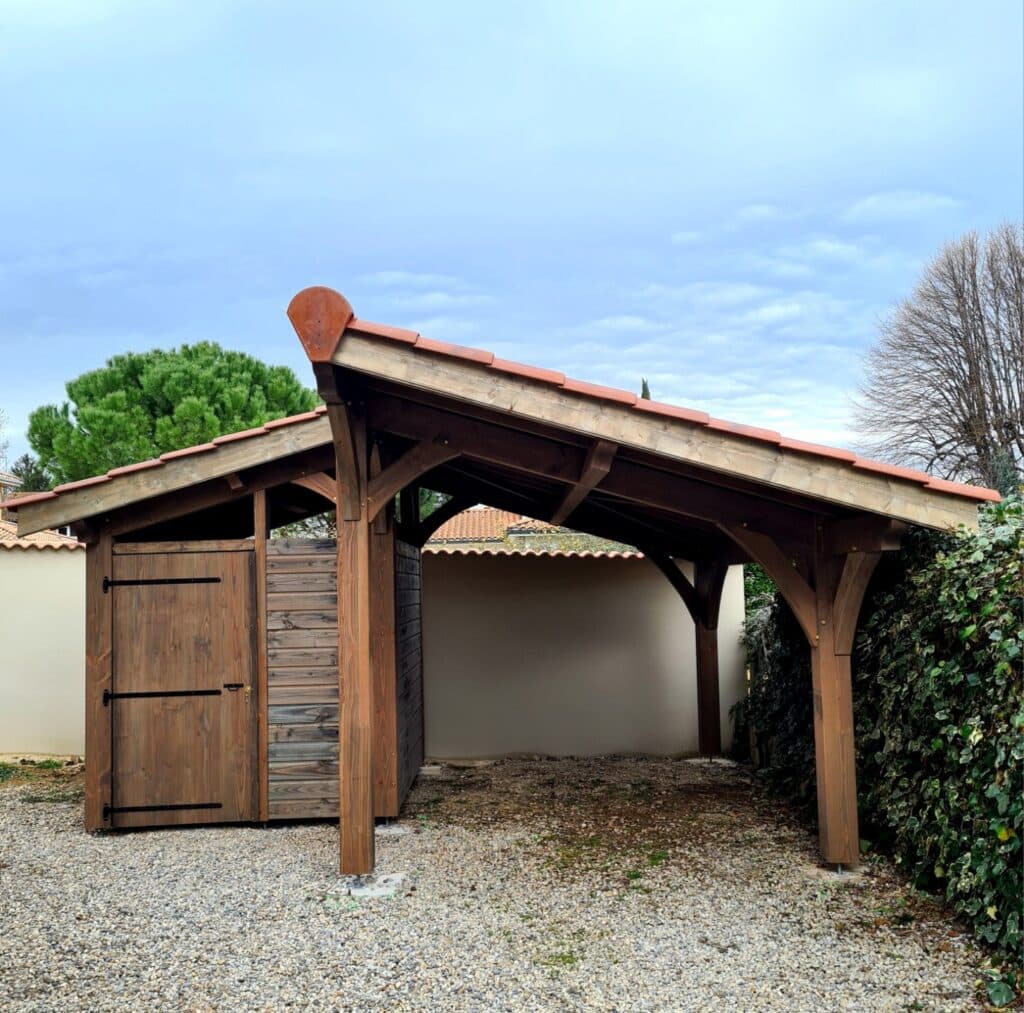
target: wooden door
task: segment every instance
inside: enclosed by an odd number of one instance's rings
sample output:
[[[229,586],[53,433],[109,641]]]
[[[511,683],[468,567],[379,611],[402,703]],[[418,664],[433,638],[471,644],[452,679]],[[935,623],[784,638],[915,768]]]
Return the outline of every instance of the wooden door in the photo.
[[[115,555],[108,592],[113,596],[113,655],[111,696],[112,758],[111,827],[133,827],[242,821],[256,819],[256,696],[254,690],[254,555],[252,551],[184,551]]]

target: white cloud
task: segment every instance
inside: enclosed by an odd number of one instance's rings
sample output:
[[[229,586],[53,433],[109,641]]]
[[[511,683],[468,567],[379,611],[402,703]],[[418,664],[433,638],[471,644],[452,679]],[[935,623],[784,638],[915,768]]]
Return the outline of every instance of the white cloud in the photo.
[[[723,306],[736,305],[772,294],[775,290],[743,282],[695,282],[680,286],[668,286],[656,283],[647,284],[638,293],[640,298],[658,302],[687,303],[704,306]]]
[[[466,287],[466,283],[460,278],[449,275],[413,272],[398,270],[385,270],[360,276],[358,280],[363,284],[392,289],[453,288],[460,289]]]
[[[442,312],[454,309],[487,305],[493,301],[490,296],[479,294],[452,292],[440,290],[435,290],[394,297],[393,303],[405,310],[411,310],[435,312]]]
[[[737,223],[756,223],[776,220],[785,217],[785,212],[779,206],[768,203],[754,203],[742,207],[735,212],[734,219]]]
[[[682,230],[672,234],[670,240],[673,245],[690,245],[699,242],[702,238],[702,233],[695,230]]]
[[[925,216],[957,207],[962,203],[949,195],[907,189],[876,192],[850,205],[841,215],[842,220],[853,222],[875,222],[906,219]]]

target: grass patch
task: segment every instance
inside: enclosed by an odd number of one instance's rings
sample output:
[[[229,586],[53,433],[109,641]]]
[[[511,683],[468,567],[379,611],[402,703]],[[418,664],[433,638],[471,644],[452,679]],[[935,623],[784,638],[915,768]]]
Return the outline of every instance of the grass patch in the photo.
[[[0,762],[0,782],[3,782],[12,779],[18,771],[17,765],[5,762]]]
[[[664,863],[669,858],[669,852],[662,850],[654,850],[648,856],[648,862],[651,867],[657,867]]]
[[[84,788],[78,784],[66,787],[55,786],[47,790],[39,791],[25,791],[19,797],[23,803],[60,803],[81,802],[84,797]]]
[[[552,953],[542,958],[541,963],[545,966],[556,968],[564,968],[577,966],[581,958],[572,950],[566,950]]]

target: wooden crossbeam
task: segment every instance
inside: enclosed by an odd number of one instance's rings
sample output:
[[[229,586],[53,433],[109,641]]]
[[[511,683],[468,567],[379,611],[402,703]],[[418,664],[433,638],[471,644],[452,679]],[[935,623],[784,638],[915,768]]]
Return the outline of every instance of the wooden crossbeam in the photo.
[[[617,449],[616,445],[604,440],[597,440],[587,453],[578,481],[567,490],[558,506],[550,518],[550,523],[561,526],[585,498],[608,474]]]
[[[367,501],[371,522],[386,505],[405,487],[436,467],[458,456],[459,451],[443,443],[424,440],[409,449],[395,462],[370,479],[367,496]]]
[[[444,439],[446,445],[466,458],[513,470],[576,487],[584,470],[587,451],[575,445],[564,444],[529,433],[447,413],[437,409],[378,394],[368,401],[368,419],[372,429],[419,441]],[[599,486],[601,494],[715,524],[723,520],[794,540],[803,535],[809,527],[812,514],[701,481],[624,460],[618,455],[613,469],[605,474]]]
[[[793,563],[770,537],[733,524],[719,524],[720,528],[749,554],[751,558],[763,567],[791,608],[811,647],[817,645],[819,637],[814,592],[798,572]]]

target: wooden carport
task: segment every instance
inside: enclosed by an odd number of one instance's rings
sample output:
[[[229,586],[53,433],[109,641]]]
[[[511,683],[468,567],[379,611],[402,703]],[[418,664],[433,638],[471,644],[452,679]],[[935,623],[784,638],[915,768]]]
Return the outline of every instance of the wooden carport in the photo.
[[[394,541],[382,536],[393,527],[402,544],[421,545],[437,526],[460,509],[482,502],[639,547],[671,579],[696,625],[701,752],[719,752],[716,622],[725,567],[756,560],[777,583],[806,635],[812,657],[820,844],[827,863],[856,865],[858,848],[850,657],[861,599],[882,552],[896,548],[905,525],[975,527],[977,502],[997,495],[745,426],[496,358],[487,352],[430,341],[413,332],[358,320],[341,294],[316,287],[296,295],[287,311],[309,357],[326,410],[252,441],[222,441],[108,475],[17,502],[20,531],[84,520],[90,544],[90,567],[100,574],[116,533],[182,515],[181,490],[187,490],[190,510],[228,510],[246,496],[299,479],[310,496],[325,496],[337,503],[337,625],[340,858],[343,873],[366,873],[374,868],[374,817],[381,814],[381,729],[397,706],[380,671],[394,660],[394,599],[380,596],[381,573],[394,572]],[[447,494],[452,499],[425,519],[418,515],[419,486]],[[694,562],[693,584],[679,571],[675,558]],[[90,649],[90,664],[102,667],[103,642]]]

